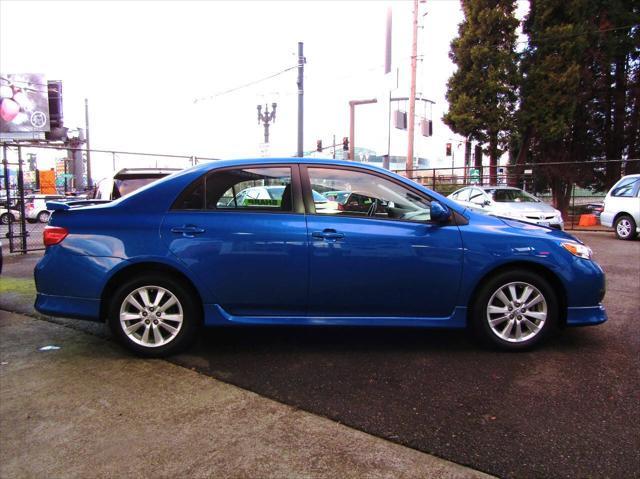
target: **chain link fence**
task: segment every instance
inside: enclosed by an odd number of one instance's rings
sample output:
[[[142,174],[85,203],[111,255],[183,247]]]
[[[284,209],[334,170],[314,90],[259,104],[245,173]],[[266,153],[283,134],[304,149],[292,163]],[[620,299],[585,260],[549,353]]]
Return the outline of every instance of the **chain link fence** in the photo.
[[[123,168],[185,168],[203,161],[210,161],[216,158],[104,150],[93,150],[65,145],[41,145],[2,143],[2,177],[0,183],[0,236],[10,252],[24,253],[43,249],[42,232],[48,220],[48,214],[43,206],[46,200],[42,197],[79,199],[92,198],[96,188],[103,179],[87,171],[88,165],[108,165],[110,170],[117,171]],[[619,173],[623,175],[631,163],[637,168],[639,160],[626,160],[617,162],[567,163],[554,163],[500,166],[491,170],[487,165],[481,168],[463,167],[421,169],[411,170],[409,176],[429,188],[446,196],[459,189],[469,185],[514,186],[533,194],[543,201],[554,206],[551,191],[544,187],[548,182],[550,168],[571,172],[589,168],[594,180],[590,187],[581,186],[576,182],[571,185],[569,202],[564,214],[565,229],[607,229],[599,225],[599,217],[606,192],[602,182],[598,183],[595,177],[613,163],[619,163]],[[582,221],[583,215],[588,215],[591,220],[588,224]],[[402,175],[407,175],[407,170],[393,170]],[[90,176],[94,179],[90,185],[87,180]]]
[[[106,176],[87,171],[89,165],[102,165],[102,170],[115,172],[124,168],[173,168],[182,169],[203,161],[210,161],[216,159],[192,156],[105,150],[88,150],[77,145],[42,145],[2,143],[2,165],[0,183],[0,237],[4,246],[12,253],[25,253],[44,249],[43,239],[43,231],[49,216],[45,206],[46,200],[91,199],[101,181],[112,179],[113,173]],[[87,179],[92,178],[91,184]]]
[[[579,176],[584,180],[570,182],[568,202],[563,215],[566,229],[610,230],[600,225],[599,218],[603,208],[603,202],[608,191],[605,175],[607,166],[615,164],[620,174],[612,179],[614,183],[624,174],[636,171],[640,165],[640,159],[628,159],[630,160],[609,161],[549,163],[499,166],[492,171],[488,165],[480,168],[468,167],[457,167],[403,170],[392,170],[403,176],[409,176],[415,181],[445,196],[467,186],[508,186],[521,188],[549,205],[558,208],[554,201],[551,189],[547,186],[551,177],[564,169],[569,178]],[[585,177],[591,177],[591,181],[584,181]]]

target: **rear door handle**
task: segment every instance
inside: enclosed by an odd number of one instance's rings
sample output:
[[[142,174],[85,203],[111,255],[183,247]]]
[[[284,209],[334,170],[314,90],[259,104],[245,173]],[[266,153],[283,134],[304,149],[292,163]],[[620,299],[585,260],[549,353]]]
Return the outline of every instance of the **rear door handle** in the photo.
[[[333,229],[324,229],[326,230],[312,232],[312,237],[316,239],[321,239],[329,241],[336,241],[345,237],[346,236],[342,233],[337,232]]]
[[[180,227],[175,227],[171,229],[171,232],[175,234],[182,234],[183,237],[191,238],[195,237],[195,235],[204,233],[205,230],[194,225],[185,225]]]

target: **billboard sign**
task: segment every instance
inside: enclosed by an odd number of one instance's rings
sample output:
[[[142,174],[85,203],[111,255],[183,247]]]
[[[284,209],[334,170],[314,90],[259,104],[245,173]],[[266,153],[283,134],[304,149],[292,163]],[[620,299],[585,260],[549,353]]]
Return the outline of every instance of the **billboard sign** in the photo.
[[[40,192],[43,194],[56,194],[56,175],[54,170],[39,171]]]
[[[5,139],[22,139],[30,135],[34,138],[43,137],[50,129],[48,86],[44,74],[8,74],[0,73],[0,138]]]

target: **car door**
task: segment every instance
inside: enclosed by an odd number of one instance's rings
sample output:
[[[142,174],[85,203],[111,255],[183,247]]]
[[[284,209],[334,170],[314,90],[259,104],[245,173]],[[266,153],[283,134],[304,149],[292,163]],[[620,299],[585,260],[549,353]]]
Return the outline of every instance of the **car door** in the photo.
[[[396,317],[419,317],[443,318],[453,314],[462,271],[462,243],[458,227],[454,224],[439,225],[430,221],[430,199],[419,192],[381,174],[343,167],[305,165],[301,169],[308,214],[307,220],[309,235],[309,316]],[[367,211],[355,211],[341,208],[314,210],[310,189],[318,191],[354,191],[374,201]]]
[[[171,252],[176,256],[207,286],[218,302],[228,313],[242,316],[303,315],[306,309],[308,270],[306,221],[301,196],[297,165],[270,165],[217,169],[200,178],[186,189],[165,217],[161,229],[162,239],[168,243]],[[284,186],[285,190],[280,200],[233,202],[243,190],[266,185]]]

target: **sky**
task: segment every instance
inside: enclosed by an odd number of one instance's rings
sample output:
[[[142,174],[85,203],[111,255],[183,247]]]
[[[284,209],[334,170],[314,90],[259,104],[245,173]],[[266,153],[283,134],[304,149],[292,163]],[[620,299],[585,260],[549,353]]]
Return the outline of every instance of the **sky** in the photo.
[[[257,104],[278,103],[276,119],[270,130],[269,156],[293,156],[297,148],[297,72],[295,68],[253,86],[218,95],[223,92],[296,66],[298,42],[303,42],[306,60],[304,86],[304,151],[314,150],[318,139],[325,145],[349,135],[349,100],[381,97],[390,81],[383,76],[386,10],[393,8],[393,69],[399,71],[393,96],[408,96],[413,1],[313,1],[309,0],[269,1],[32,1],[0,0],[0,73],[44,73],[49,80],[63,80],[65,127],[84,127],[84,98],[88,99],[91,147],[98,149],[202,156],[213,158],[236,158],[260,156],[264,130],[257,120]],[[415,155],[429,158],[435,166],[446,166],[445,143],[458,138],[440,121],[446,108],[446,82],[455,69],[447,54],[463,17],[458,0],[430,0],[420,4],[418,94],[435,102],[431,110],[418,107],[417,114],[433,118],[435,135],[429,139],[416,135]],[[356,115],[356,146],[385,154],[387,123],[380,105],[359,106]],[[105,177],[113,168],[110,156],[92,155],[93,178]],[[407,155],[407,131],[394,130],[391,139],[391,155]],[[454,141],[454,154],[463,155],[463,147]],[[154,166],[147,164],[118,164],[117,166]],[[159,166],[171,166],[169,160]]]

